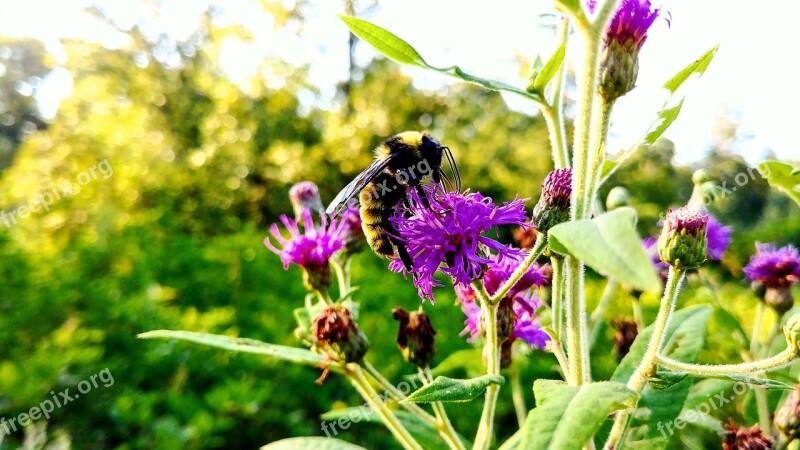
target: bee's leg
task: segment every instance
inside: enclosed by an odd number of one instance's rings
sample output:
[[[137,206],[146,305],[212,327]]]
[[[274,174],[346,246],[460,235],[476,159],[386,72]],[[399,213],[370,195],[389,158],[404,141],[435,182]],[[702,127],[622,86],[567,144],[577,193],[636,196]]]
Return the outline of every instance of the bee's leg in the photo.
[[[420,200],[425,208],[430,210],[432,208],[431,207],[427,194],[421,185],[420,185],[415,186],[415,187]]]
[[[404,242],[397,237],[399,234],[394,226],[390,221],[386,221],[383,225],[387,235],[392,243],[397,248],[397,253],[406,270],[410,272],[413,270],[413,260],[406,247]]]

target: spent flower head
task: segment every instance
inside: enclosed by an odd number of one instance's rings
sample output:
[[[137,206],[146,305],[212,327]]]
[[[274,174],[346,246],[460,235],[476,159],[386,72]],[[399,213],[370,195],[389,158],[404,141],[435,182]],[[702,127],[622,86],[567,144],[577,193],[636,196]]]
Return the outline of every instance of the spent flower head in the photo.
[[[486,235],[498,226],[507,225],[524,226],[526,219],[523,200],[517,198],[498,207],[489,197],[467,191],[463,193],[445,192],[438,184],[423,186],[429,207],[415,190],[409,191],[409,208],[398,208],[398,212],[390,219],[413,259],[413,267],[410,272],[421,298],[433,301],[432,287],[442,286],[434,277],[438,269],[452,278],[455,284],[466,285],[482,277],[485,271],[485,266],[491,262],[490,250],[502,256],[513,257],[521,252],[499,242]],[[390,270],[406,273],[406,269],[398,258],[390,262]]]
[[[771,450],[773,447],[773,440],[768,436],[766,436],[759,426],[755,425],[749,428],[743,427],[738,427],[731,418],[728,424],[724,425],[725,432],[722,445],[723,450]]]
[[[393,318],[399,322],[397,338],[397,344],[403,355],[405,360],[421,368],[427,368],[432,359],[435,351],[434,344],[434,339],[437,333],[431,323],[429,316],[421,310],[409,312],[397,306],[392,313]]]
[[[341,305],[330,305],[323,309],[312,319],[311,330],[320,349],[336,360],[347,362],[360,362],[369,348],[367,340],[353,320],[349,309]]]
[[[304,209],[299,220],[292,219],[285,215],[280,215],[280,220],[290,235],[288,239],[281,234],[277,224],[272,224],[269,231],[281,248],[272,243],[272,239],[268,236],[264,241],[265,246],[273,252],[279,255],[283,263],[284,269],[288,269],[290,264],[296,264],[304,270],[304,281],[308,289],[323,291],[329,287],[331,282],[331,275],[329,263],[330,258],[344,246],[343,237],[343,225],[335,220],[328,222],[326,216],[322,214],[319,227],[314,226],[310,210]],[[297,223],[301,222],[307,224],[302,233]]]
[[[654,9],[649,0],[622,0],[607,29],[604,40],[604,48],[601,61],[599,91],[607,102],[612,102],[624,95],[635,87],[638,75],[638,58],[639,52],[647,37],[648,31],[660,13],[660,9]]]

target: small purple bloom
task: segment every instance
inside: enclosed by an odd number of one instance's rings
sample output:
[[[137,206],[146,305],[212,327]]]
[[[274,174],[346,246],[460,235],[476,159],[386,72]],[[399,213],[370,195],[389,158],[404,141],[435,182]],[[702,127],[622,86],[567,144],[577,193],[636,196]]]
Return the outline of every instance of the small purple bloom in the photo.
[[[415,190],[409,192],[409,208],[398,208],[398,213],[390,219],[397,230],[400,239],[404,241],[413,260],[412,276],[421,298],[433,301],[432,287],[442,286],[433,276],[440,267],[442,272],[451,277],[456,285],[467,285],[483,276],[485,265],[491,263],[489,251],[493,251],[502,256],[511,257],[518,256],[521,252],[484,235],[500,225],[524,225],[526,220],[523,200],[516,198],[511,202],[498,206],[489,198],[477,193],[466,192],[462,193],[444,192],[439,184],[423,186],[430,205],[426,206]],[[399,259],[394,259],[388,268],[396,272],[407,272]]]
[[[351,254],[360,250],[366,242],[366,239],[362,228],[362,224],[359,209],[355,207],[348,207],[341,216],[342,237],[346,254]]]
[[[709,258],[715,260],[721,260],[724,254],[731,242],[731,237],[732,227],[722,225],[714,216],[709,214],[707,233],[707,250]]]
[[[515,320],[514,327],[510,340],[521,339],[533,347],[544,349],[549,339],[549,335],[542,329],[535,312],[541,304],[535,293],[530,291],[526,294],[517,295],[514,299],[513,308]],[[481,333],[481,308],[475,301],[470,302],[462,302],[462,310],[467,317],[465,321],[465,327],[461,335],[471,334],[467,342],[474,342]]]
[[[272,224],[269,231],[282,248],[277,248],[268,237],[264,239],[264,243],[267,248],[280,256],[286,270],[292,262],[305,269],[316,269],[327,266],[331,256],[343,247],[343,226],[334,219],[328,225],[326,215],[321,215],[321,222],[318,228],[314,226],[311,213],[308,209],[304,209],[299,220],[292,219],[283,214],[279,218],[291,235],[288,239],[284,238],[278,228],[277,224]],[[306,224],[303,234],[299,231],[298,222]]]
[[[294,213],[297,218],[302,218],[303,209],[309,209],[313,212],[322,212],[323,208],[320,195],[319,190],[316,184],[310,181],[303,181],[295,184],[289,189],[289,198],[292,205]]]
[[[635,47],[637,51],[641,48],[647,37],[647,32],[659,15],[661,9],[652,9],[652,3],[648,0],[622,0],[614,16],[611,21],[607,30],[605,40],[607,46],[613,41],[625,48],[631,48]]]
[[[664,222],[664,226],[666,227],[668,232],[672,232],[680,234],[688,234],[695,237],[699,234],[707,229],[709,214],[684,207],[674,209],[670,209]]]
[[[769,288],[786,288],[800,281],[800,253],[794,246],[790,245],[780,248],[776,248],[773,244],[764,244],[756,243],[757,253],[751,258],[749,262],[744,268],[744,273],[750,280],[759,282]]]
[[[517,268],[524,258],[523,254],[512,256],[504,256],[494,257],[490,263],[484,277],[484,282],[487,292],[492,295],[505,283]],[[535,262],[522,277],[509,291],[507,297],[513,297],[533,287],[541,287],[550,283],[550,279],[552,272],[547,264],[540,266]],[[475,293],[470,285],[456,285],[455,289],[457,297],[462,303],[475,300]]]

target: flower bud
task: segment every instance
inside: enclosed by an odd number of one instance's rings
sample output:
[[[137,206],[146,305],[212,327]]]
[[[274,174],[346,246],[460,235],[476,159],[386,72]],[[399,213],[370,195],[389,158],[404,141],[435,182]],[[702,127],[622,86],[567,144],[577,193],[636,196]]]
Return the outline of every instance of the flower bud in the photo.
[[[542,191],[539,199],[533,211],[533,223],[539,232],[547,232],[551,228],[570,219],[570,212],[572,185],[572,168],[564,168],[551,171],[546,177],[542,186]]]
[[[783,406],[776,411],[773,422],[775,426],[788,443],[795,439],[800,438],[800,386],[799,384],[789,396]]]
[[[434,339],[437,333],[433,327],[429,318],[423,311],[409,312],[399,307],[393,309],[392,317],[399,322],[397,338],[397,344],[402,353],[405,360],[421,368],[425,368],[429,366],[435,352]]]
[[[608,195],[606,199],[606,209],[610,211],[611,210],[626,206],[629,204],[629,194],[626,188],[620,186],[616,186],[610,190]]]
[[[684,270],[697,269],[707,258],[707,234],[708,214],[683,207],[673,210],[669,210],[658,241],[658,250],[661,261],[669,264],[677,269]]]
[[[793,307],[794,301],[790,288],[786,287],[776,288],[771,287],[766,289],[764,297],[765,303],[776,311],[778,315],[782,315]]]
[[[706,169],[698,169],[693,173],[692,178],[693,183],[697,186],[702,185],[707,182],[713,182],[714,180]]]
[[[793,350],[795,354],[800,356],[800,312],[791,316],[783,329],[788,348]]]
[[[513,307],[514,299],[508,296],[507,296],[502,299],[498,305],[497,314],[497,329],[498,339],[502,341],[511,337],[514,332],[516,320],[516,316]]]
[[[369,347],[366,338],[360,330],[352,320],[349,309],[340,305],[333,305],[325,308],[316,316],[312,320],[311,330],[320,348],[327,351],[335,359],[348,363],[361,361]]]
[[[731,418],[728,424],[725,425],[725,432],[722,445],[723,450],[771,450],[773,447],[773,442],[771,438],[765,435],[757,424],[750,428],[738,427]]]
[[[753,281],[751,284],[751,289],[756,296],[761,300],[764,300],[764,298],[766,294],[766,286],[763,284],[757,281]]]
[[[303,216],[303,210],[307,209],[315,213],[320,213],[324,211],[320,196],[319,190],[316,184],[310,181],[305,181],[294,184],[289,191],[289,196],[293,209],[296,218],[302,220]]]

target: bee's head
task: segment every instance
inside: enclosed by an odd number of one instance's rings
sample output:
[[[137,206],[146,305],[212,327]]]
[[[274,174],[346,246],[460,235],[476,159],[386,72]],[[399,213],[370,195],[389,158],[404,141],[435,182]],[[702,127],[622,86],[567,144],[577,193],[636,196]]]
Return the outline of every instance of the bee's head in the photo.
[[[459,192],[461,188],[460,177],[456,164],[449,147],[443,146],[436,140],[431,137],[426,133],[423,133],[421,140],[420,152],[422,157],[430,163],[433,169],[433,178],[436,182],[440,182],[442,178],[450,182],[442,167],[443,158],[446,157],[453,173],[455,184],[455,189]]]

